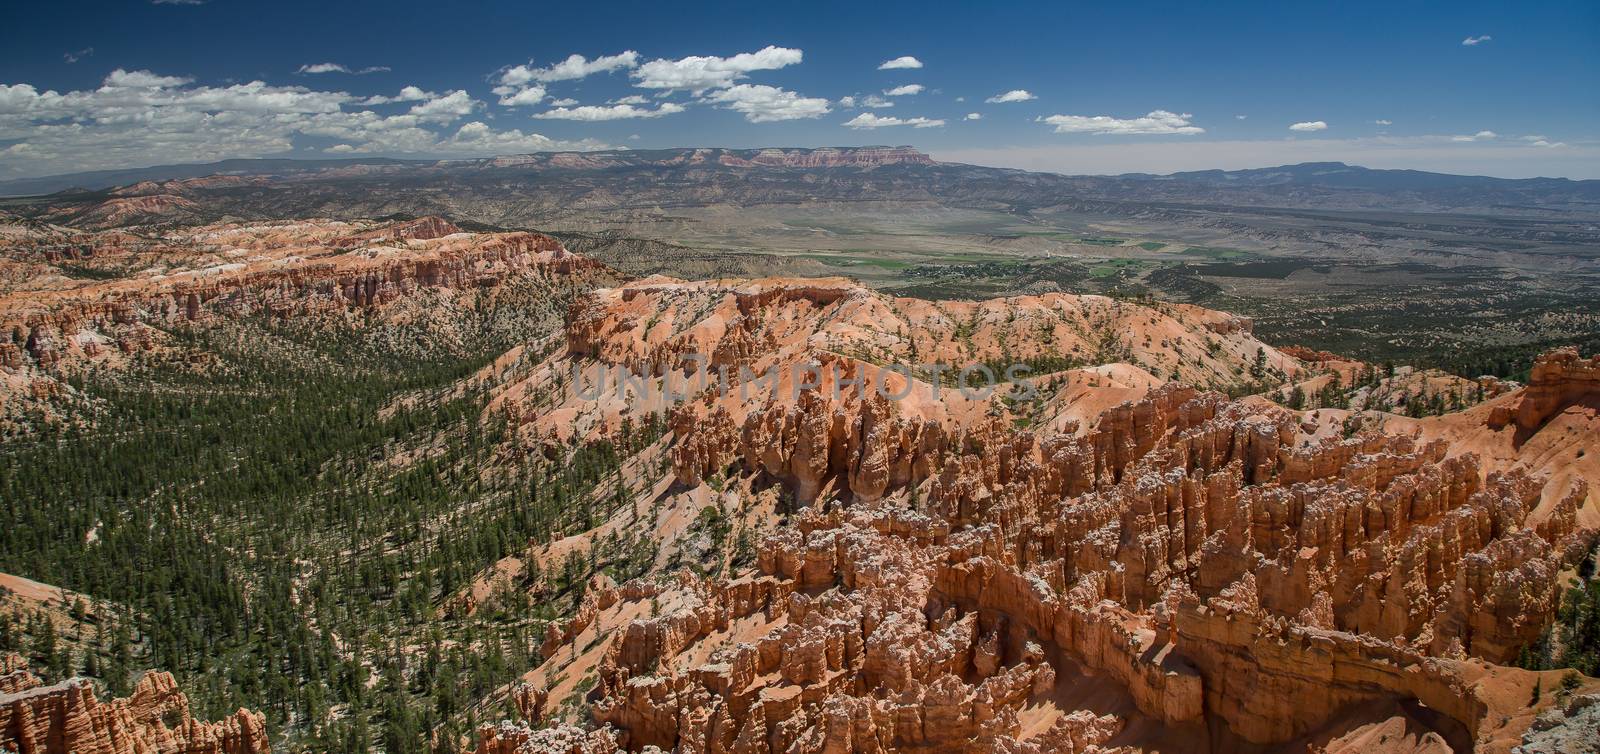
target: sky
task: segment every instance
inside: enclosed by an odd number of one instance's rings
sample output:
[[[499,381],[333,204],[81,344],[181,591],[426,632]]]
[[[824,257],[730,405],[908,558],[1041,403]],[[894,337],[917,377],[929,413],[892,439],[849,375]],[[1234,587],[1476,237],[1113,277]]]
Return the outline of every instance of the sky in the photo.
[[[537,151],[615,148],[912,145],[944,160],[1068,173],[1167,172],[1322,161],[1510,177],[1600,177],[1600,2],[1425,2],[1101,3],[622,3],[168,0],[80,2],[9,2],[0,25],[0,179],[242,157],[360,157],[462,158]]]

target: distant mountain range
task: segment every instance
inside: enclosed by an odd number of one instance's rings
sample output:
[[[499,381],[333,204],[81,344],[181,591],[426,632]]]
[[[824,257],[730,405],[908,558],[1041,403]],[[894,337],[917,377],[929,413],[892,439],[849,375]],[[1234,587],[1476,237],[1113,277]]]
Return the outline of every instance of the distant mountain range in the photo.
[[[48,200],[62,202],[103,200],[108,189],[121,187],[116,196],[181,195],[249,186],[295,189],[273,197],[222,202],[245,213],[290,216],[309,212],[341,216],[371,212],[447,212],[488,222],[522,220],[546,206],[745,204],[803,201],[911,201],[1020,210],[1087,202],[1123,202],[1341,210],[1523,214],[1600,215],[1600,181],[1553,178],[1513,179],[1367,168],[1336,163],[1312,163],[1233,171],[1211,170],[1160,175],[1076,176],[938,162],[912,147],[745,149],[699,148],[541,153],[450,161],[365,158],[330,160],[258,159],[84,173],[0,182],[0,196],[54,195]],[[493,206],[516,199],[518,212]],[[817,170],[828,170],[826,181],[816,180]]]

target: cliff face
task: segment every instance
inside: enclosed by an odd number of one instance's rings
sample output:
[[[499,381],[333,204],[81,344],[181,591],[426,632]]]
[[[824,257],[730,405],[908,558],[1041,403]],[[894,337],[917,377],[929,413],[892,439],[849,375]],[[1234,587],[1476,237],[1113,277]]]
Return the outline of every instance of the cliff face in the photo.
[[[263,754],[269,750],[264,716],[241,709],[231,717],[215,723],[192,719],[188,700],[169,673],[151,672],[142,677],[129,697],[100,702],[88,680],[76,679],[46,687],[24,670],[12,669],[0,682],[0,748],[24,754],[71,752],[87,754]],[[6,668],[20,667],[20,658],[10,657]]]

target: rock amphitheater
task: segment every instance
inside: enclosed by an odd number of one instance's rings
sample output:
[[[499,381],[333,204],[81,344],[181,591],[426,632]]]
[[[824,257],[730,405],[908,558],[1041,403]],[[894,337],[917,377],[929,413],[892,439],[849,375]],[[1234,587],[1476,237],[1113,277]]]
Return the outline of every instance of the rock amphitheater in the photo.
[[[842,279],[683,282],[659,277],[593,290],[571,307],[564,332],[526,368],[495,376],[493,409],[518,419],[521,443],[548,448],[613,434],[655,410],[671,416],[650,496],[679,504],[716,498],[767,521],[754,566],[712,579],[675,572],[619,585],[596,582],[575,616],[550,625],[539,666],[507,692],[523,719],[482,725],[474,743],[479,754],[664,750],[689,753],[1221,751],[1511,752],[1554,714],[1560,673],[1508,666],[1553,621],[1565,583],[1594,547],[1600,518],[1594,448],[1600,361],[1558,350],[1537,361],[1530,384],[1448,417],[1353,422],[1351,410],[1292,411],[1258,396],[1233,400],[1217,390],[1268,377],[1281,383],[1311,375],[1312,363],[1254,339],[1249,320],[1196,307],[1058,294],[964,303],[891,298]],[[6,293],[0,311],[14,336],[0,347],[9,393],[20,397],[71,365],[159,347],[153,325],[257,312],[281,318],[384,307],[420,289],[481,289],[520,273],[612,284],[612,273],[536,234],[471,234],[428,218],[378,229],[337,223],[201,229],[239,252],[237,262],[139,280]],[[150,673],[129,699],[100,702],[84,681],[42,687],[13,659],[0,698],[0,743],[20,751],[252,753],[266,748],[262,717],[244,711],[220,723],[195,722],[169,675]],[[962,395],[894,364],[1044,363],[1035,400]],[[765,392],[698,387],[685,402],[667,406],[662,387],[691,383],[700,363],[724,374],[828,366],[814,386],[783,377]],[[609,369],[625,370],[651,389],[586,395],[573,387]],[[1575,443],[1542,437],[1554,425],[1584,427]],[[789,498],[783,512],[740,503],[760,496]],[[902,401],[856,389],[881,381]],[[1600,682],[1584,678],[1577,700],[1600,691]]]

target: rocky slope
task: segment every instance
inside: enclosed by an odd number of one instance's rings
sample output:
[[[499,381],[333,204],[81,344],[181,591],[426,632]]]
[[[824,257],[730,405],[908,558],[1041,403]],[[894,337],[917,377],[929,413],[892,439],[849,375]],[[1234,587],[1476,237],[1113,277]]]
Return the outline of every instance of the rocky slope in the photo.
[[[1248,322],[1210,311],[1055,295],[966,304],[891,299],[833,280],[687,283],[657,278],[595,293],[572,308],[565,351],[503,388],[501,405],[524,415],[530,443],[606,433],[669,401],[647,402],[648,389],[685,381],[665,442],[675,482],[655,489],[656,529],[666,534],[681,504],[759,512],[772,486],[792,493],[802,511],[760,543],[754,567],[715,577],[593,585],[575,619],[551,627],[539,667],[514,694],[527,720],[550,720],[553,728],[499,723],[479,730],[479,751],[635,751],[652,747],[687,752],[1229,750],[1509,750],[1542,708],[1535,687],[1553,688],[1556,676],[1503,667],[1551,623],[1565,576],[1595,545],[1586,481],[1563,484],[1395,429],[1343,435],[1333,421],[1251,399],[1238,401],[1150,376],[1154,372],[1224,386],[1250,380],[1252,367],[1279,380],[1304,377],[1306,365],[1251,339]],[[936,391],[927,374],[885,374],[896,362],[967,363],[1048,353],[1117,355],[1144,368],[1054,371],[1033,403]],[[1532,386],[1500,398],[1541,416],[1594,398],[1588,364],[1559,354],[1543,361]],[[821,368],[821,377],[782,376],[772,389],[744,393],[691,382],[702,357],[713,373],[786,366]],[[604,366],[641,376],[623,397],[553,390],[561,373],[593,381]],[[856,390],[881,379],[901,400]],[[618,518],[638,522],[637,504]],[[1122,398],[1107,407],[1101,388]]]
[[[528,233],[472,234],[436,217],[386,223],[305,222],[215,225],[160,233],[115,231],[80,233],[53,226],[15,226],[0,242],[0,394],[19,398],[7,404],[13,419],[24,404],[39,405],[64,394],[63,377],[99,365],[117,365],[164,349],[174,328],[197,326],[219,319],[336,324],[362,329],[375,339],[377,330],[432,329],[435,338],[452,326],[452,316],[532,286],[571,288],[614,279],[606,266],[571,253],[550,237]]]
[[[1546,476],[1550,480],[1538,515],[1545,515],[1558,497],[1576,493],[1586,501],[1580,508],[1579,519],[1585,526],[1600,527],[1600,453],[1595,452],[1600,431],[1600,358],[1582,358],[1575,350],[1563,349],[1545,354],[1536,361],[1527,387],[1502,395],[1459,413],[1421,419],[1384,416],[1381,423],[1387,432],[1416,434],[1420,439],[1445,443],[1451,455],[1473,454],[1489,469],[1505,472],[1520,468]]]

